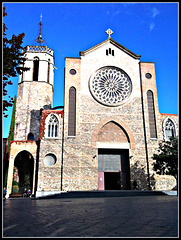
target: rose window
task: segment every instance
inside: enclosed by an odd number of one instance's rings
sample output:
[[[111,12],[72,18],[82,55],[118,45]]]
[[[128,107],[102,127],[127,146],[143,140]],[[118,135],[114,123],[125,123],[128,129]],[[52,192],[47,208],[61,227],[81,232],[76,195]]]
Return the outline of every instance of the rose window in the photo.
[[[132,84],[130,79],[128,75],[122,70],[118,68],[114,67],[104,67],[100,69],[91,77],[90,82],[90,90],[94,98],[101,103],[105,105],[112,106],[117,106],[124,102],[126,100],[127,100],[131,93],[132,89]]]

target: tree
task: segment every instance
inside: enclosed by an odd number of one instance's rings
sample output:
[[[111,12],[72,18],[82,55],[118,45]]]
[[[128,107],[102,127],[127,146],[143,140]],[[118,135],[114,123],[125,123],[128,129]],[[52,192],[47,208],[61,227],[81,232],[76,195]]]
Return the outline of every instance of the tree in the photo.
[[[14,132],[15,122],[15,118],[16,104],[16,94],[14,97],[14,101],[13,106],[12,115],[10,129],[8,139],[7,154],[9,151],[10,141],[13,141],[14,139]]]
[[[20,45],[22,45],[25,34],[23,33],[20,34],[16,36],[13,34],[11,39],[7,40],[6,33],[7,28],[4,22],[3,25],[3,96],[7,96],[8,94],[6,88],[7,85],[11,85],[13,84],[11,80],[8,79],[11,77],[16,77],[21,74],[25,71],[29,70],[29,68],[27,68],[23,67],[25,62],[26,58],[22,57],[23,55],[20,51],[24,48]],[[14,99],[9,96],[8,95],[9,99],[3,99],[3,113],[4,117],[5,117],[9,116],[5,113],[7,110],[7,108],[12,106],[14,101],[12,100]],[[3,7],[3,17],[7,16],[7,14],[5,11],[5,7]]]
[[[164,141],[159,145],[158,154],[153,154],[153,159],[156,160],[153,164],[153,170],[156,171],[157,174],[162,175],[173,175],[178,182],[178,143],[178,139],[177,137],[175,138],[172,137],[168,140],[170,141]]]

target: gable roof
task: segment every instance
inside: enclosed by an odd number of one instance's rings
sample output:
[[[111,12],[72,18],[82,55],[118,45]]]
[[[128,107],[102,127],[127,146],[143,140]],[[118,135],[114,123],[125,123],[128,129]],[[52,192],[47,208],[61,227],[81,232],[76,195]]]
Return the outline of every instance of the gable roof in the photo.
[[[80,51],[79,54],[80,56],[84,56],[90,52],[94,51],[95,50],[103,45],[107,43],[111,43],[112,44],[124,52],[131,56],[135,59],[140,59],[141,55],[138,55],[134,53],[117,42],[110,37],[109,38],[102,42],[90,48],[85,51]]]

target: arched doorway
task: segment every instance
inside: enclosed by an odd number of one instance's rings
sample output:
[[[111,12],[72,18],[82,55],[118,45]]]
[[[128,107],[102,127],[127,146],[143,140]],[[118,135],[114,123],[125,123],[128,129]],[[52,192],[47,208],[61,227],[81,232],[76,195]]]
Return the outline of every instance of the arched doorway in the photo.
[[[12,193],[22,193],[26,187],[27,191],[28,190],[30,189],[32,193],[33,183],[34,164],[34,159],[32,155],[28,151],[24,150],[20,152],[19,152],[15,158],[14,165],[13,174]]]
[[[130,190],[130,169],[129,156],[130,140],[128,135],[124,128],[114,121],[110,121],[103,125],[99,130],[97,135],[98,157],[98,190]]]

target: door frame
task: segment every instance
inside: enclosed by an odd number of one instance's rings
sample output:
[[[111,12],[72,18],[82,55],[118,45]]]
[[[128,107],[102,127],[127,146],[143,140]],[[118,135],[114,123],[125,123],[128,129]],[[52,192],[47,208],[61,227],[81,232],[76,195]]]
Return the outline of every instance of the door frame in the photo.
[[[98,156],[100,155],[102,154],[102,171],[99,171],[99,168],[98,171],[98,190],[105,190],[105,178],[104,174],[107,172],[114,173],[119,172],[120,174],[120,189],[123,190],[130,190],[130,170],[129,153],[129,149],[117,149],[111,148],[103,149],[99,148],[98,151]],[[106,151],[109,150],[114,152],[114,150],[116,150],[120,151],[119,162],[120,167],[120,171],[108,171],[104,171],[104,150]],[[121,171],[122,170],[121,159],[121,152],[127,150],[128,152],[128,157],[125,159],[128,160],[127,167],[128,165],[128,171],[126,172]],[[99,155],[99,151],[100,149],[103,153],[100,154]],[[98,157],[98,161],[99,161],[99,157]]]

